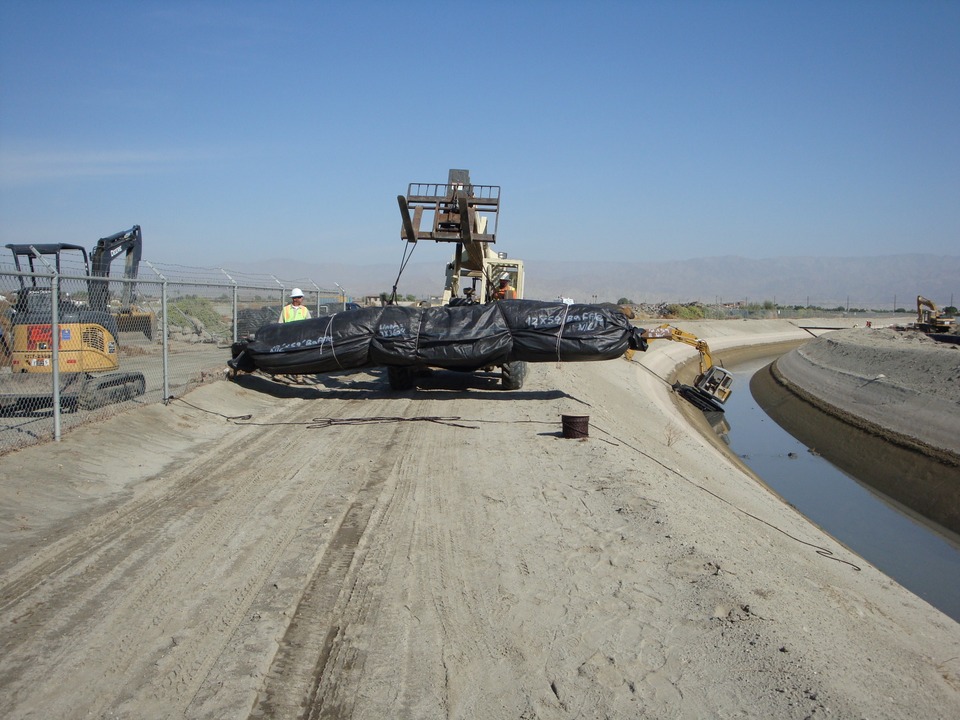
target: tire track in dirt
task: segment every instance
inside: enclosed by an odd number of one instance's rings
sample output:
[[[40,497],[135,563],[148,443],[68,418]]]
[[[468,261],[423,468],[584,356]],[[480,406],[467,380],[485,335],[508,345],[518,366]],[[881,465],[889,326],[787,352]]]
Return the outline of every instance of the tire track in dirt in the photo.
[[[253,554],[245,555],[243,565],[224,578],[219,594],[225,597],[218,606],[203,608],[195,623],[195,633],[188,644],[156,661],[156,674],[164,679],[151,695],[158,708],[173,707],[182,712],[197,691],[224,642],[219,637],[230,632],[241,620],[280,554],[289,543],[322,488],[317,485],[311,498],[289,496],[277,514],[284,519],[284,526],[260,537]],[[121,610],[127,632],[120,641],[104,677],[109,682],[123,678],[128,664],[145,645],[155,645],[163,634],[153,629],[168,627],[169,608],[175,608],[182,588],[196,584],[198,576],[209,572],[218,559],[217,548],[222,545],[222,539],[234,536],[245,522],[244,514],[252,507],[264,507],[269,493],[257,492],[264,488],[264,472],[258,472],[225,502],[218,503],[213,517],[206,515],[200,528],[177,546],[154,576],[140,586]],[[308,463],[304,462],[293,468],[292,481]],[[104,702],[96,711],[101,712],[110,702]]]
[[[426,431],[422,424],[394,428],[389,439],[381,446],[372,470],[357,493],[328,544],[303,594],[276,654],[251,717],[349,717],[349,710],[341,706],[334,708],[339,684],[336,673],[344,667],[362,674],[363,658],[362,653],[344,652],[343,636],[347,623],[364,623],[364,616],[376,615],[379,604],[375,593],[369,593],[369,583],[360,577],[361,571],[369,566],[383,568],[396,551],[396,539],[379,527],[393,513],[410,488],[395,482],[412,446],[416,446]],[[359,615],[348,620],[343,611],[349,605],[359,609]],[[407,416],[417,416],[415,410]]]
[[[102,582],[104,573],[96,574],[97,565],[116,570],[126,566],[125,560],[130,554],[129,542],[142,543],[155,527],[161,526],[182,513],[182,508],[170,498],[186,498],[197,493],[196,478],[211,476],[224,466],[224,458],[218,454],[190,464],[174,474],[172,487],[160,494],[153,494],[141,500],[132,501],[95,520],[6,574],[0,594],[0,612],[13,614],[16,627],[5,637],[4,645],[11,650],[34,630],[20,621],[31,618],[31,625],[44,626],[50,621],[42,612],[47,609],[57,613],[58,607],[49,607],[54,599],[50,595],[54,592],[76,598],[82,596],[87,588]],[[234,445],[267,444],[244,438],[232,444],[230,450],[224,451],[229,463]],[[50,578],[57,578],[60,584],[53,590],[40,590],[50,585]],[[33,602],[33,606],[17,610],[16,606]]]
[[[42,641],[63,663],[74,665],[76,684],[67,713],[81,707],[97,713],[114,704],[148,657],[154,660],[147,682],[158,711],[187,707],[278,559],[325,488],[322,483],[310,483],[309,463],[316,461],[316,453],[302,453],[294,466],[289,461],[296,438],[285,439],[288,429],[251,430],[207,459],[184,469],[171,489],[160,496],[132,503],[61,542],[56,550],[4,588],[7,605],[20,617],[30,616],[32,621],[12,625],[15,637],[4,637],[5,649]],[[267,517],[279,519],[240,560],[222,557],[232,538],[268,507]],[[7,661],[0,661],[0,681],[5,690],[31,685],[30,652],[6,653]],[[210,582],[222,581],[184,627],[179,597],[183,589],[202,584],[208,574]],[[345,462],[358,453],[355,444],[318,442],[324,464]],[[102,668],[84,663],[91,650],[110,661]],[[81,644],[87,638],[107,637],[99,647],[87,648]],[[277,488],[277,471],[289,476],[285,487]],[[251,456],[259,459],[255,471],[248,466]],[[44,590],[42,600],[36,600],[37,588]],[[171,628],[183,636],[170,639]],[[20,613],[15,605],[30,605]]]
[[[213,459],[188,470],[169,492],[120,511],[121,519],[109,518],[69,539],[62,551],[34,571],[44,577],[37,582],[50,589],[41,600],[32,600],[31,623],[20,624],[15,642],[36,644],[39,638],[61,657],[61,662],[74,665],[75,677],[84,678],[70,704],[75,708],[83,705],[82,697],[103,687],[105,677],[118,684],[132,658],[144,650],[144,634],[149,627],[162,628],[164,615],[175,611],[177,590],[190,584],[204,568],[197,558],[209,560],[209,550],[219,545],[214,536],[223,530],[229,505],[207,497],[224,477],[237,482],[229,491],[242,502],[251,502],[251,488],[262,481],[262,473],[248,473],[246,480],[234,478],[239,464],[222,455],[240,455],[231,446],[214,455]],[[84,661],[84,639],[106,637],[99,656],[110,659],[105,667],[91,666]],[[30,661],[30,653],[22,653],[20,666],[2,674],[4,688],[17,681],[27,684]],[[209,508],[189,533],[170,542],[168,537],[177,533],[177,525],[203,507]],[[270,440],[252,438],[245,446],[254,450],[267,450]],[[112,626],[124,629],[119,638]]]
[[[477,469],[490,466],[490,452],[510,442],[512,451],[534,458],[546,441],[532,430],[517,449],[517,429],[509,424],[518,408],[513,402],[503,424],[484,424],[476,431],[432,428],[429,432],[412,431],[405,439],[406,453],[396,461],[380,495],[382,508],[373,511],[347,576],[337,586],[329,621],[312,622],[313,636],[286,637],[289,646],[312,646],[313,673],[275,664],[268,684],[271,697],[257,706],[254,717],[277,716],[311,718],[363,716],[429,717],[483,713],[491,688],[534,661],[526,656],[523,639],[527,630],[512,613],[531,565],[541,567],[544,563],[511,543],[510,524],[517,522],[515,493],[530,494],[526,489],[514,486],[502,493],[500,482],[477,476]],[[491,408],[482,396],[444,399],[441,414],[470,418],[489,417]],[[554,413],[551,404],[533,401],[522,418],[535,422]],[[416,415],[440,414],[438,401],[420,400]],[[545,677],[536,694],[552,697],[549,682]],[[507,574],[510,587],[489,580]],[[293,674],[301,680],[284,686],[283,678]],[[552,626],[553,608],[542,624]],[[546,604],[553,601],[549,594],[539,599]],[[531,473],[540,466],[531,460]]]

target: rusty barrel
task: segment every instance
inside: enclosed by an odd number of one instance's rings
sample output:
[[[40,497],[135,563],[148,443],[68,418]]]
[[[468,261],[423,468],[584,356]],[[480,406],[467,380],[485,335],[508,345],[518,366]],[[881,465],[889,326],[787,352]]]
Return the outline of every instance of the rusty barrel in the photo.
[[[589,434],[589,416],[583,415],[561,415],[562,425],[562,433],[564,438],[586,438]]]

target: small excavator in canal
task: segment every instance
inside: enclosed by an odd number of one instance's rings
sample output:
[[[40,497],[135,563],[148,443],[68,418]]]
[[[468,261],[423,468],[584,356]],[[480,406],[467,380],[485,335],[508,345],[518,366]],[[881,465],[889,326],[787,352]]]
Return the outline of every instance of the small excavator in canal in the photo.
[[[54,341],[53,332],[54,308],[58,314],[57,367],[60,378],[59,397],[61,407],[71,410],[90,409],[142,395],[146,392],[143,373],[120,371],[117,317],[108,310],[107,281],[100,274],[93,276],[87,250],[80,245],[56,244],[7,244],[18,272],[23,272],[11,320],[10,357],[11,374],[3,373],[0,385],[0,410],[7,412],[32,412],[53,406]],[[43,277],[51,263],[59,275],[64,255],[75,259],[79,254],[87,282],[87,303],[76,302],[58,286],[55,298],[51,281]],[[51,257],[52,263],[38,259]]]
[[[692,386],[679,383],[673,385],[674,390],[697,408],[705,412],[724,412],[723,405],[730,396],[733,379],[731,372],[715,364],[708,344],[694,335],[669,324],[663,324],[655,328],[643,331],[642,337],[646,340],[664,339],[682,343],[691,346],[699,352],[699,372]],[[627,358],[632,357],[632,351],[628,351]]]

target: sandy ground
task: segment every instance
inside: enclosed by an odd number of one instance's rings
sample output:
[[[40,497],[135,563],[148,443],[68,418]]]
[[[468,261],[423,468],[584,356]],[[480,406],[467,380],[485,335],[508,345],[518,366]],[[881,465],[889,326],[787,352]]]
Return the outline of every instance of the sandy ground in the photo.
[[[664,341],[634,361],[532,366],[523,391],[504,394],[482,376],[435,373],[416,392],[392,395],[381,372],[328,376],[313,386],[282,387],[254,377],[199,387],[181,402],[147,407],[68,433],[61,443],[29,448],[0,457],[0,704],[6,717],[659,718],[751,717],[944,718],[960,715],[960,627],[819,531],[696,431],[662,379],[691,354],[689,348]],[[761,320],[690,327],[717,351],[753,343],[793,343],[807,335],[786,322]],[[589,439],[564,439],[560,433],[563,414],[590,415]]]

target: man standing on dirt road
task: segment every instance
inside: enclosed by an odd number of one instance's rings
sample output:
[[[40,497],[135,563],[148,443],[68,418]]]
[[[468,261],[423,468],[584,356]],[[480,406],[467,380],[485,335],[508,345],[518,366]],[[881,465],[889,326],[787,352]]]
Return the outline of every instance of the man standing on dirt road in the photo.
[[[284,323],[310,319],[311,315],[309,309],[303,305],[303,291],[299,288],[294,288],[291,292],[291,303],[284,306],[281,312],[278,322]]]

